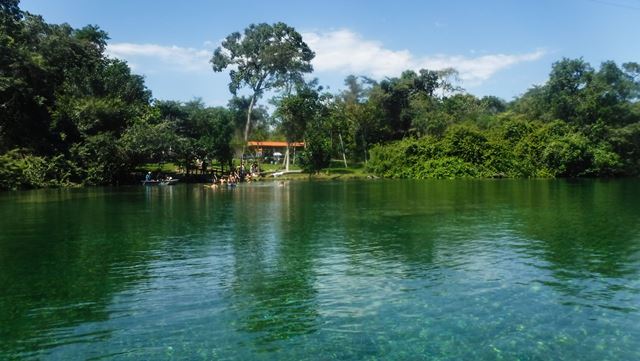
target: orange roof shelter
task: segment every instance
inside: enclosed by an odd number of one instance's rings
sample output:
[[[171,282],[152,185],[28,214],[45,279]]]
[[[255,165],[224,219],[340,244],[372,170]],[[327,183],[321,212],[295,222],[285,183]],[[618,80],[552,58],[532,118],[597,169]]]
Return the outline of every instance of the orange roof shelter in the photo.
[[[272,152],[275,157],[277,152],[280,157],[283,154],[275,151],[285,151],[283,163],[286,167],[286,171],[289,171],[289,148],[293,148],[294,155],[293,157],[295,163],[295,156],[296,148],[304,147],[305,144],[302,142],[293,142],[289,143],[285,141],[248,141],[247,145],[249,148],[254,150],[259,157],[263,157],[263,151],[267,149]]]
[[[296,148],[297,147],[304,147],[304,142],[294,142],[288,143],[284,141],[248,141],[247,143],[248,147],[269,148],[286,148],[287,146]]]

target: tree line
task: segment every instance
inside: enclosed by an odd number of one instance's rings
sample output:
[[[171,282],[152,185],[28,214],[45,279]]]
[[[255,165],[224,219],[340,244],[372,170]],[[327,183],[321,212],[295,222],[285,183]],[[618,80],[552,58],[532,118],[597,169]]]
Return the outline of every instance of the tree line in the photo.
[[[378,81],[356,75],[345,78],[345,91],[330,94],[315,80],[307,80],[314,54],[295,30],[283,23],[250,25],[243,33],[231,33],[211,57],[213,72],[231,68],[229,88],[233,96],[227,107],[208,107],[199,99],[188,102],[154,100],[142,77],[132,73],[126,62],[105,55],[108,34],[93,24],[76,30],[67,24],[47,24],[41,17],[19,9],[19,0],[3,0],[0,6],[0,189],[58,186],[112,184],[135,181],[135,170],[145,163],[175,162],[187,173],[193,171],[196,161],[205,159],[230,168],[235,149],[244,149],[247,139],[275,139],[306,142],[299,159],[306,170],[314,173],[328,166],[331,159],[365,163],[368,170],[381,176],[406,178],[636,176],[640,169],[640,64],[603,62],[597,70],[582,59],[563,59],[553,64],[548,81],[509,102],[493,96],[478,98],[464,91],[454,69],[406,71],[399,76]],[[273,115],[257,102],[269,91],[276,93],[272,99]],[[238,97],[237,91],[246,86],[251,95]]]
[[[242,33],[231,33],[215,52],[211,61],[215,72],[234,66],[230,73],[230,90],[233,94],[244,85],[252,92],[250,107],[268,89],[280,89],[272,101],[277,106],[273,116],[276,134],[290,142],[304,141],[306,146],[301,155],[301,163],[309,171],[318,171],[328,166],[331,159],[365,162],[368,170],[381,176],[399,178],[628,176],[639,174],[640,168],[640,65],[632,61],[618,66],[614,61],[603,62],[597,70],[582,59],[563,59],[553,64],[549,78],[544,85],[534,87],[510,103],[495,96],[476,97],[462,89],[456,69],[405,71],[400,76],[377,81],[366,77],[348,76],[345,80],[345,90],[337,94],[324,91],[317,80],[305,81],[303,75],[312,71],[310,62],[315,56],[295,30],[282,23],[251,25]],[[251,125],[250,112],[246,119],[245,142]]]
[[[534,87],[510,103],[491,96],[478,98],[459,89],[450,94],[433,91],[423,80],[428,71],[415,72],[407,71],[401,77],[385,80],[370,87],[366,101],[349,105],[361,108],[361,112],[369,112],[358,122],[364,152],[371,143],[369,169],[374,173],[387,177],[432,178],[477,177],[546,177],[625,176],[637,175],[640,170],[640,68],[637,63],[625,63],[621,67],[611,61],[604,62],[597,70],[581,59],[563,59],[553,64],[549,78],[544,85]],[[349,114],[339,109],[338,114]]]
[[[329,165],[329,159],[342,157],[365,162],[369,171],[384,177],[400,178],[516,177],[575,177],[636,176],[640,171],[640,68],[636,62],[619,65],[607,60],[597,70],[582,59],[563,59],[553,64],[549,78],[545,84],[533,88],[509,103],[493,95],[479,98],[464,91],[457,82],[455,70],[432,71],[423,69],[417,72],[408,69],[399,77],[376,81],[363,77],[348,76],[345,82],[346,90],[336,95],[325,93],[311,84],[305,84],[280,100],[275,114],[282,132],[289,139],[303,139],[309,143],[304,154],[310,170],[318,170]]]

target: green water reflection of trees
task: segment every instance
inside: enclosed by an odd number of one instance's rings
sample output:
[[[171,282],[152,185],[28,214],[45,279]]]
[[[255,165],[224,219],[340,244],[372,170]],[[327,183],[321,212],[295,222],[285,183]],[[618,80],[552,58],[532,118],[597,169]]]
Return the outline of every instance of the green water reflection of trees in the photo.
[[[179,260],[209,255],[213,260],[231,257],[231,267],[218,277],[230,280],[222,286],[222,297],[229,310],[232,330],[253,335],[258,350],[275,350],[281,342],[317,333],[323,326],[323,290],[331,289],[321,282],[360,275],[368,277],[386,276],[444,284],[448,270],[466,270],[480,256],[498,257],[501,251],[516,255],[513,262],[525,262],[543,276],[544,285],[566,296],[599,303],[614,299],[628,280],[638,279],[640,199],[636,180],[526,181],[397,181],[326,183],[257,184],[231,190],[211,191],[196,187],[51,190],[3,194],[0,204],[0,290],[0,337],[3,341],[0,352],[13,353],[46,348],[75,326],[108,321],[115,295],[135,290],[155,276],[151,268],[160,260]],[[214,245],[229,246],[229,255],[210,254]],[[111,335],[107,329],[100,337],[107,340]]]

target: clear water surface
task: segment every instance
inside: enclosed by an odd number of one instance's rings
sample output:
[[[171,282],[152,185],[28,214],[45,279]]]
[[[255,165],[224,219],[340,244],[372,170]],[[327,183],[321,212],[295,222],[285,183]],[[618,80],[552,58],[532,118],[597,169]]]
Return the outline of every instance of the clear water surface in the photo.
[[[94,188],[0,193],[0,359],[90,360],[485,360],[640,360],[640,180],[582,181],[542,180],[292,182],[282,186],[274,182],[247,184],[228,190],[210,190],[201,186]]]

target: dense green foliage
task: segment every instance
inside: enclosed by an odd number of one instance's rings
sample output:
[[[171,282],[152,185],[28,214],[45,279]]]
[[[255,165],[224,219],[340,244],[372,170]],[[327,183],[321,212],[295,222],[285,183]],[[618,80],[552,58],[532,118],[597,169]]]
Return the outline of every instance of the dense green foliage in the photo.
[[[309,85],[298,87],[288,95],[279,99],[275,115],[279,120],[279,130],[288,141],[305,140],[308,153],[313,153],[318,160],[308,169],[316,171],[325,166],[330,158],[364,161],[370,171],[380,176],[398,178],[518,177],[564,177],[637,175],[640,170],[640,145],[638,131],[640,127],[640,76],[638,64],[628,63],[619,68],[614,62],[605,62],[597,71],[580,59],[563,59],[553,65],[549,80],[545,85],[533,88],[511,103],[490,96],[479,98],[464,92],[456,83],[456,71],[406,71],[398,78],[391,78],[378,82],[362,77],[348,76],[345,82],[346,90],[337,95],[323,94]],[[312,121],[321,126],[309,128]]]
[[[580,59],[564,59],[554,64],[547,84],[532,89],[510,104],[491,97],[478,99],[471,95],[462,93],[439,97],[416,90],[395,114],[405,114],[408,120],[403,123],[413,125],[413,129],[408,129],[410,136],[388,143],[381,143],[373,147],[368,169],[382,176],[400,178],[512,177],[568,177],[637,175],[640,171],[640,107],[638,101],[640,90],[638,63],[628,63],[619,68],[614,62],[604,62],[597,71]],[[412,73],[405,73],[401,79],[391,79],[391,83],[402,83],[402,79],[416,78]],[[394,118],[386,116],[387,122],[392,122]],[[372,95],[370,102],[377,101]]]
[[[326,104],[331,96],[327,94],[321,94],[322,87],[316,87],[316,81],[309,83],[299,83],[295,92],[287,95],[278,100],[278,108],[275,115],[279,120],[279,130],[287,142],[305,141],[306,146],[301,155],[301,165],[308,172],[317,172],[329,165],[332,153],[331,136],[331,120],[329,116],[329,109]]]
[[[151,161],[158,162],[173,160],[180,161],[188,172],[196,158],[230,162],[232,152],[229,143],[233,130],[232,115],[226,108],[207,108],[199,101],[182,104],[175,102],[153,102],[141,76],[132,74],[127,64],[120,60],[108,58],[105,54],[107,34],[94,25],[77,30],[66,24],[58,25],[45,23],[41,17],[21,11],[17,1],[2,1],[0,7],[0,133],[0,189],[56,186],[78,184],[112,184],[127,179],[137,165]]]

